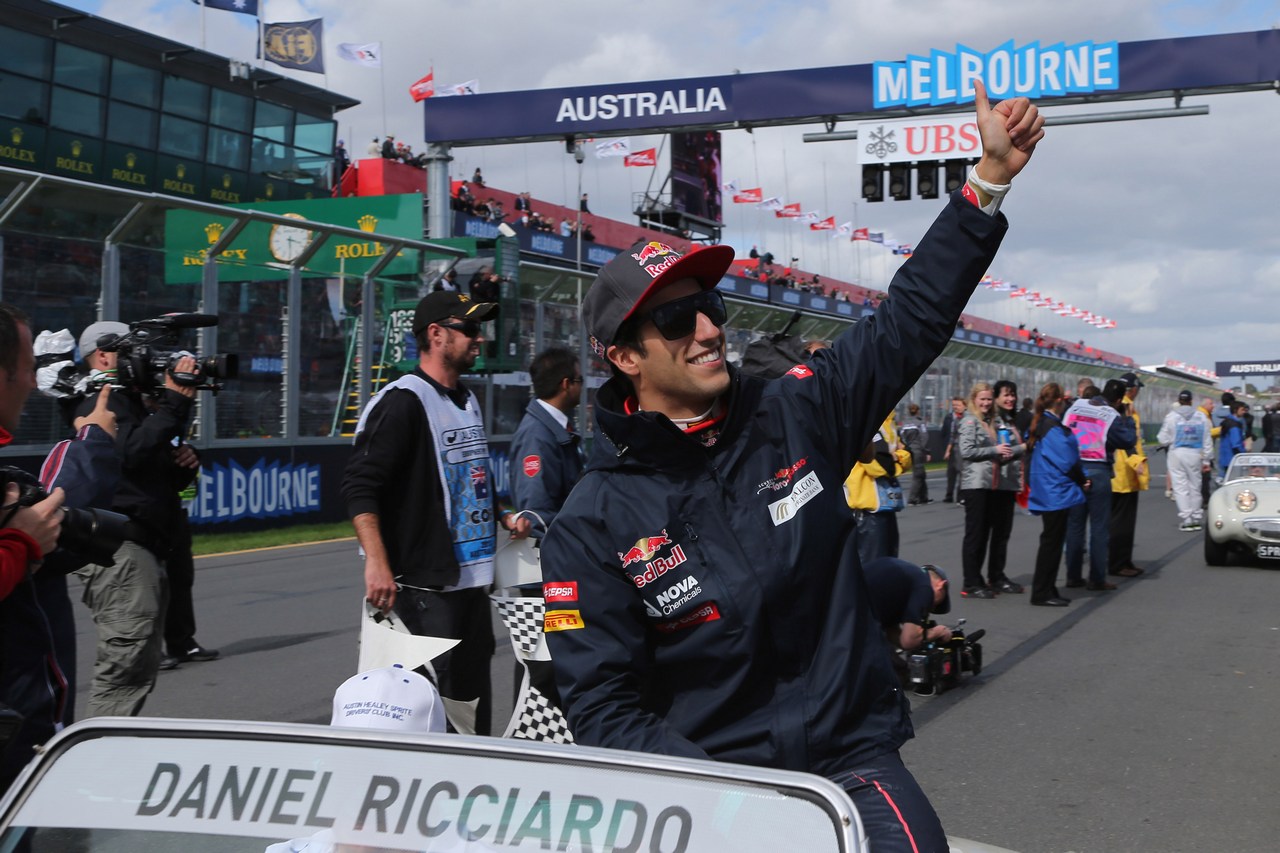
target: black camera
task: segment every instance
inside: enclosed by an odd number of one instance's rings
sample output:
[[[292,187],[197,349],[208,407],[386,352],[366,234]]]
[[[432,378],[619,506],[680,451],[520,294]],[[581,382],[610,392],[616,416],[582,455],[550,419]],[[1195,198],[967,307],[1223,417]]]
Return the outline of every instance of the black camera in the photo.
[[[189,352],[162,345],[172,343],[182,329],[216,326],[218,321],[217,315],[186,313],[177,313],[131,323],[127,334],[105,336],[96,343],[101,351],[118,353],[115,384],[145,394],[156,396],[163,390],[166,374],[180,385],[209,390],[215,394],[224,387],[220,380],[238,378],[238,357],[234,354],[218,354],[202,357]],[[182,357],[193,357],[197,365],[193,372],[176,372],[172,370]],[[102,381],[94,380],[89,383],[90,392],[101,386]]]
[[[918,651],[905,653],[907,666],[906,681],[917,695],[937,695],[958,685],[962,672],[980,673],[982,668],[982,645],[978,642],[985,634],[985,630],[979,629],[966,636],[962,628],[966,620],[962,618],[952,630],[952,638],[946,642],[929,641]],[[930,622],[925,625],[926,632],[934,623]]]
[[[65,508],[57,546],[59,551],[64,550],[77,557],[99,565],[111,565],[115,553],[128,536],[129,517],[115,512],[96,508]],[[0,466],[0,488],[7,489],[9,483],[17,483],[20,488],[17,507],[29,507],[48,497],[47,492],[37,478],[22,469],[10,466]]]

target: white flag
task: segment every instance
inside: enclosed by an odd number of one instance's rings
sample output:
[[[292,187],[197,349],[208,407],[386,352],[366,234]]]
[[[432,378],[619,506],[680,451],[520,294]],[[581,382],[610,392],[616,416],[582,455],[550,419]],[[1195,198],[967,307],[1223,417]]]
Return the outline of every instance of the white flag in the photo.
[[[734,194],[739,193],[740,189],[736,180],[730,180],[722,184],[722,191],[727,193]]]
[[[807,211],[794,218],[794,221],[801,224],[809,224],[817,222],[819,219],[819,215],[817,211]]]
[[[480,85],[478,79],[474,79],[463,83],[451,85],[437,86],[435,90],[434,97],[440,97],[469,95],[480,94]]]
[[[770,197],[762,200],[757,206],[758,208],[775,211],[783,209],[784,205],[782,199],[779,197]]]
[[[339,58],[368,67],[381,67],[382,63],[381,56],[381,42],[363,44],[339,43],[337,47]]]
[[[833,236],[840,237],[850,237],[853,232],[852,222],[846,222],[837,226],[837,227]]]
[[[615,139],[609,139],[596,143],[595,150],[596,158],[620,157],[628,155],[630,151],[628,138],[619,138]]]

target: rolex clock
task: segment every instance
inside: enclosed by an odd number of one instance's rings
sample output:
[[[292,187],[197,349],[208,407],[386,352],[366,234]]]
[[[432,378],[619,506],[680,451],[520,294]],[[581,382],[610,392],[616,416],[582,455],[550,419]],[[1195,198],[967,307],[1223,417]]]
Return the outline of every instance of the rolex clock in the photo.
[[[290,263],[297,259],[311,240],[312,234],[309,230],[299,227],[280,224],[272,225],[269,237],[269,248],[271,253],[278,261]],[[306,219],[302,215],[291,213],[286,213],[282,215],[292,219]]]

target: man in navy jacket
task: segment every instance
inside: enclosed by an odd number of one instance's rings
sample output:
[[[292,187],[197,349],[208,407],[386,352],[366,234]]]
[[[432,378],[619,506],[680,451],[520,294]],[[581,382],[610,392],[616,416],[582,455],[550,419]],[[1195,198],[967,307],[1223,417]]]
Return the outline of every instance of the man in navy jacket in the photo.
[[[939,819],[897,753],[913,732],[881,632],[870,608],[841,484],[886,415],[948,343],[962,309],[996,252],[1006,227],[998,203],[1042,136],[1043,120],[1025,98],[989,106],[980,83],[975,100],[984,156],[897,275],[880,309],[782,377],[768,382],[740,375],[725,363],[724,304],[715,288],[732,261],[732,248],[714,245],[683,256],[659,241],[638,244],[605,265],[583,302],[584,321],[594,349],[615,371],[596,398],[600,436],[587,470],[543,543],[545,623],[561,695],[577,743],[814,772],[830,777],[850,792],[875,850],[947,850]]]
[[[540,536],[549,527],[582,472],[583,461],[579,434],[573,430],[571,418],[580,398],[583,380],[576,355],[567,349],[553,346],[536,356],[529,367],[535,398],[530,402],[513,438],[510,450],[510,481],[513,504],[521,511],[528,510],[538,515],[533,521],[533,535]]]

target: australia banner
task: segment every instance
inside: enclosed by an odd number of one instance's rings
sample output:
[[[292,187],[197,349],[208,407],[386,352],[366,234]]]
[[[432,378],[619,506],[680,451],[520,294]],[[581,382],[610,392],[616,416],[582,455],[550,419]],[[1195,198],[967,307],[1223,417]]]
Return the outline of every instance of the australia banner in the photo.
[[[324,74],[322,34],[323,19],[314,19],[309,21],[269,23],[264,24],[259,55],[268,61],[283,67]]]

